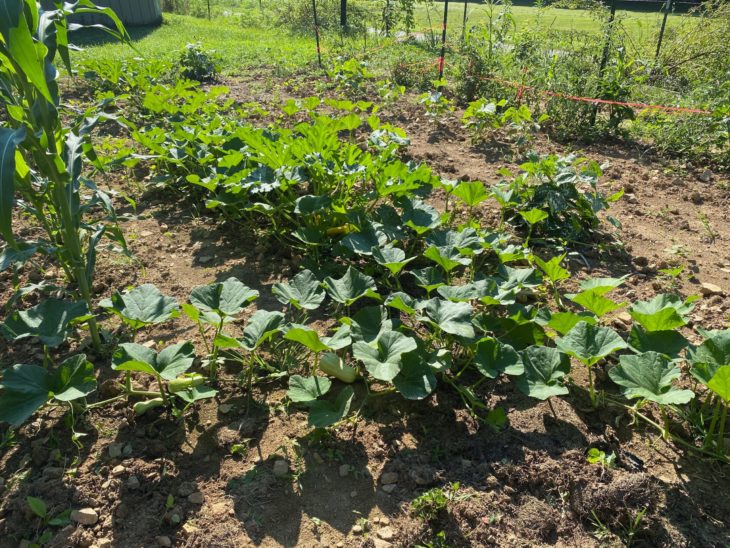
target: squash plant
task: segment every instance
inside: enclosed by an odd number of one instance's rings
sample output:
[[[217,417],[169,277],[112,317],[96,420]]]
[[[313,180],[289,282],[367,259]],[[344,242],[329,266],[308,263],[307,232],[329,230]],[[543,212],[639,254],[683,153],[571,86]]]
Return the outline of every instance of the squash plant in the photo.
[[[92,309],[92,285],[97,245],[105,233],[123,246],[124,241],[116,222],[110,199],[82,174],[83,157],[101,168],[91,145],[90,132],[96,124],[106,118],[100,108],[91,109],[69,126],[65,126],[60,114],[61,100],[54,61],[57,53],[70,73],[67,15],[74,13],[97,13],[109,16],[117,28],[110,33],[121,39],[129,39],[126,31],[112,10],[98,7],[88,0],[64,4],[56,10],[42,11],[35,0],[4,0],[0,6],[0,102],[4,107],[6,121],[0,127],[0,234],[6,242],[6,249],[48,253],[56,258],[81,299]],[[42,241],[26,242],[17,240],[12,227],[12,213],[16,205],[35,218],[46,234]],[[90,317],[88,323],[94,345],[101,346],[96,320]],[[97,219],[90,222],[86,219],[92,211]]]

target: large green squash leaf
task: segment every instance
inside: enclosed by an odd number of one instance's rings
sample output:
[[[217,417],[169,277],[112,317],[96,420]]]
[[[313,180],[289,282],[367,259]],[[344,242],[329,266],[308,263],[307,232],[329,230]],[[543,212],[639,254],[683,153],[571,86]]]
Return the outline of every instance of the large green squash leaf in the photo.
[[[212,316],[213,322],[208,323],[219,323],[228,316],[233,316],[241,312],[248,304],[259,296],[259,292],[250,288],[234,277],[230,277],[224,281],[196,287],[191,291],[190,302],[199,310]]]
[[[28,337],[37,337],[45,346],[56,347],[63,343],[68,337],[73,325],[88,320],[91,316],[88,312],[87,304],[83,302],[72,302],[63,300],[48,298],[32,308],[22,311],[16,311],[11,314],[0,328],[4,336],[12,341]]]
[[[152,284],[144,284],[124,293],[117,293],[109,299],[105,299],[100,302],[101,306],[120,316],[122,320],[136,330],[148,325],[161,323],[178,315],[178,304],[173,298],[165,296]]]
[[[379,299],[375,282],[373,278],[362,273],[350,266],[342,278],[338,279],[327,277],[323,282],[326,290],[332,299],[339,303],[349,306],[361,298],[368,297]]]
[[[333,425],[343,419],[349,412],[354,396],[354,391],[352,387],[348,385],[342,389],[333,402],[325,400],[317,400],[313,401],[308,404],[309,410],[308,422],[310,426],[321,428]]]
[[[662,331],[675,329],[686,324],[686,320],[684,316],[690,312],[694,307],[690,300],[684,301],[676,295],[660,294],[648,301],[638,301],[628,310],[633,319],[642,325],[647,332]]]
[[[694,397],[694,393],[690,390],[677,389],[671,384],[682,375],[680,369],[661,354],[651,351],[637,355],[623,355],[620,359],[620,364],[609,371],[609,376],[615,383],[624,388],[623,393],[628,399],[639,398],[646,399],[662,405],[679,404],[687,403]]]
[[[493,379],[502,373],[516,376],[524,374],[524,365],[519,353],[510,345],[502,343],[496,339],[490,337],[486,337],[477,342],[474,363],[475,368],[483,375],[488,378]]]
[[[589,367],[616,351],[627,348],[626,342],[612,329],[595,325],[582,321],[577,324],[566,336],[557,340],[556,345],[560,351],[576,358]]]
[[[553,396],[569,394],[568,388],[563,385],[562,380],[570,371],[570,361],[568,357],[560,352],[555,348],[540,346],[531,346],[521,352],[525,373],[515,380],[518,389],[527,395],[541,400],[545,400]]]
[[[319,308],[325,297],[325,293],[315,275],[310,270],[304,270],[297,274],[288,282],[274,284],[272,288],[272,292],[281,303],[287,305],[291,305],[298,309],[313,310]]]
[[[321,396],[325,395],[329,390],[332,384],[329,378],[322,376],[317,376],[305,377],[298,375],[292,375],[289,379],[289,388],[287,392],[287,396],[293,402],[309,402],[315,400]]]
[[[192,366],[195,359],[195,351],[191,342],[184,342],[167,347],[158,354],[154,350],[135,343],[124,343],[118,346],[112,357],[112,369],[124,371],[136,371],[145,373],[155,377],[159,376],[166,380],[172,380],[183,374]]]
[[[403,354],[416,350],[417,346],[416,340],[396,331],[386,331],[380,335],[374,343],[370,344],[363,341],[358,341],[353,344],[353,357],[362,362],[369,373],[376,379],[390,382],[398,375],[401,370]]]
[[[0,385],[3,390],[0,400],[0,422],[5,422],[17,427],[27,420],[38,408],[54,398],[60,401],[70,401],[84,397],[95,390],[96,384],[92,364],[87,360],[85,355],[77,355],[69,358],[60,364],[57,370],[53,372],[35,365],[17,364],[4,371]]]
[[[473,308],[469,303],[463,302],[453,302],[435,298],[428,300],[424,308],[428,317],[424,319],[436,328],[446,333],[467,338],[474,338],[475,334],[471,319]]]

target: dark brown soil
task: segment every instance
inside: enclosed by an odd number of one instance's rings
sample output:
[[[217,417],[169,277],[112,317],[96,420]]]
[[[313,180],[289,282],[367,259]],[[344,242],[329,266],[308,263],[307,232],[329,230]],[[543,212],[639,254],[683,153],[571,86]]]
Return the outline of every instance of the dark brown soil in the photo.
[[[75,446],[58,408],[38,415],[1,448],[0,546],[15,546],[38,537],[46,528],[54,532],[50,546],[415,546],[598,546],[631,543],[638,546],[726,546],[730,543],[729,468],[683,452],[616,409],[589,410],[582,388],[554,402],[556,417],[547,404],[528,399],[507,382],[496,382],[481,394],[487,404],[505,408],[509,422],[500,432],[474,421],[456,395],[443,388],[422,403],[386,397],[358,417],[325,434],[313,434],[303,413],[286,405],[284,384],[274,382],[258,384],[250,404],[245,390],[237,384],[237,368],[224,371],[218,402],[205,401],[183,419],[153,413],[137,418],[122,401],[80,416],[74,428],[81,436]],[[707,328],[726,327],[730,307],[729,178],[715,173],[709,181],[687,168],[642,157],[640,148],[597,144],[576,152],[608,165],[600,185],[606,193],[624,188],[627,194],[611,211],[625,224],[620,236],[626,251],[609,254],[589,250],[570,264],[576,279],[592,276],[632,274],[618,294],[632,300],[671,290],[693,295],[704,281],[719,285],[724,293],[703,297],[691,320]],[[136,197],[136,219],[123,223],[135,261],[107,252],[99,260],[96,290],[100,298],[127,287],[149,282],[184,303],[192,287],[235,276],[262,293],[255,306],[274,310],[281,305],[271,296],[270,285],[297,272],[297,258],[249,235],[158,194],[140,192],[142,182],[132,174],[116,173],[104,182]],[[519,161],[498,143],[472,147],[457,121],[447,122],[449,130],[429,124],[412,97],[382,114],[405,128],[413,142],[407,151],[414,159],[429,162],[442,176],[496,182],[502,166],[517,172]],[[100,515],[96,525],[44,525],[27,507],[26,496],[43,498],[52,517],[68,509],[91,507]],[[412,501],[428,489],[459,483],[447,508],[426,521],[411,514]],[[140,342],[168,343],[188,338],[203,348],[196,330],[182,319],[142,333]],[[1,366],[39,359],[37,346],[0,341]],[[252,81],[230,81],[231,95],[241,101],[265,100],[275,94]],[[585,452],[593,446],[618,455],[614,469],[588,464]],[[676,263],[686,265],[686,273],[674,287],[657,270]],[[102,382],[113,377],[108,355],[91,355]],[[568,153],[568,149],[539,136],[534,146],[541,152]],[[0,303],[12,294],[10,275],[0,273]],[[281,96],[306,95],[311,81],[305,79],[296,94],[282,84]],[[274,462],[284,459],[290,472],[282,478],[274,474]],[[482,214],[485,224],[494,223],[495,204],[487,204]],[[64,284],[49,264],[43,279]],[[58,352],[59,356],[77,348],[81,341],[73,341]],[[110,458],[111,445],[121,444],[121,457]],[[618,314],[614,326],[627,329]],[[433,538],[443,531],[444,545]]]

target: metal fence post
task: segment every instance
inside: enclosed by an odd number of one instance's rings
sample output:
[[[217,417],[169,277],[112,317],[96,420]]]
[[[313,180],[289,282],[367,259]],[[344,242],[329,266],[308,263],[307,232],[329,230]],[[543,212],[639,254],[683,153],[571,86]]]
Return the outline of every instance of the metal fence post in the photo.
[[[318,64],[321,69],[322,67],[321,51],[320,44],[320,40],[318,20],[316,6],[316,0],[312,0],[313,15],[317,54],[318,58]]]
[[[671,12],[673,5],[673,0],[666,0],[663,18],[658,39],[656,50],[655,59],[658,59],[660,52],[667,21],[669,13]]]
[[[445,61],[446,39],[447,31],[447,22],[448,16],[449,0],[445,0],[444,11],[443,23],[442,28],[442,40],[441,51],[439,59],[439,81],[443,78],[444,65]]]

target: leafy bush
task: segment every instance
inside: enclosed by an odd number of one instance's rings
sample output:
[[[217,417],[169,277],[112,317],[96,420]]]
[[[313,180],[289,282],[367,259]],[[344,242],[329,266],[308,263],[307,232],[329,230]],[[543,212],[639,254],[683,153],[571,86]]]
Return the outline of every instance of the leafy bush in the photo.
[[[608,208],[610,203],[620,199],[622,191],[606,198],[596,187],[602,172],[599,165],[574,156],[560,157],[553,155],[542,157],[532,154],[527,162],[520,167],[525,171],[510,183],[503,183],[493,187],[493,194],[502,207],[503,218],[510,220],[518,226],[529,229],[531,235],[537,235],[549,241],[557,241],[570,245],[591,244],[602,239],[603,233],[598,213]],[[618,225],[618,220],[608,217],[611,222]]]
[[[198,42],[197,44],[188,44],[182,51],[179,60],[182,77],[201,82],[207,82],[216,80],[219,73],[219,59],[213,50],[205,51]]]
[[[284,0],[273,5],[276,21],[276,26],[284,28],[296,33],[311,35],[314,29],[314,23],[311,0]],[[347,4],[347,34],[361,35],[374,23],[370,20],[366,4],[357,1],[349,0]],[[317,4],[318,26],[323,31],[342,31],[340,24],[340,0],[318,0]]]

